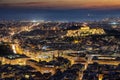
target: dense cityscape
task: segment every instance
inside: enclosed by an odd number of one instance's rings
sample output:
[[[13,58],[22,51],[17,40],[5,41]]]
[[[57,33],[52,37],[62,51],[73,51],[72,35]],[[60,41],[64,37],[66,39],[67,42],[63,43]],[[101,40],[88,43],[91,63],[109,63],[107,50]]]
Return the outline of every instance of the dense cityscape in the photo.
[[[5,20],[1,20],[0,23],[0,80],[119,80],[120,78],[120,18],[107,18],[99,21],[95,21],[73,22],[50,21],[38,20],[33,20],[29,21],[23,20],[18,21],[10,20],[12,21]]]

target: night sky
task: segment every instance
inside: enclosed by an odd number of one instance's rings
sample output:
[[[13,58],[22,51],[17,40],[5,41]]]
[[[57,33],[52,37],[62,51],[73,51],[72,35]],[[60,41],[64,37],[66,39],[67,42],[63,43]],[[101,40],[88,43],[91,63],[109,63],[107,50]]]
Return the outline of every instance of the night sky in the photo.
[[[85,19],[92,20],[92,19],[97,20],[95,19],[100,19],[108,17],[120,17],[120,0],[0,0],[0,20],[3,19],[33,19],[54,20],[67,20],[72,21],[76,20],[77,21]]]

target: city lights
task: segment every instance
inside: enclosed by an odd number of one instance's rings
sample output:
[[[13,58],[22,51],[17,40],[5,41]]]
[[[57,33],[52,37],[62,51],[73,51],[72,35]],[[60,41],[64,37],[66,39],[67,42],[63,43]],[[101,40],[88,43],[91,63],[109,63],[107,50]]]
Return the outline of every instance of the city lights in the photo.
[[[0,80],[120,80],[120,0],[0,0]]]
[[[30,22],[35,22],[33,23],[37,22],[37,20],[33,20]]]

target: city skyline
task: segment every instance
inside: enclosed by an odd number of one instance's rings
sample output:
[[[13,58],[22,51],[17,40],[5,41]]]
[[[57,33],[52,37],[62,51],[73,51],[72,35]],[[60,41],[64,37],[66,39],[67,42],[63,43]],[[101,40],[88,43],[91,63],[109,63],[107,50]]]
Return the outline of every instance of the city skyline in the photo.
[[[0,58],[0,80],[120,80],[120,5],[119,0],[0,0]]]

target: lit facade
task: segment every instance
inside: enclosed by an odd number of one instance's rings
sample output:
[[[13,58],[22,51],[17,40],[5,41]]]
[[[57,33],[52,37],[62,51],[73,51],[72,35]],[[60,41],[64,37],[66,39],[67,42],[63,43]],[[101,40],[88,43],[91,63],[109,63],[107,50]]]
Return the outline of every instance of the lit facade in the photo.
[[[76,30],[68,30],[67,34],[65,35],[67,36],[72,37],[83,36],[93,35],[97,34],[95,35],[100,35],[105,34],[105,31],[101,28],[92,28],[92,30],[89,26],[86,26],[82,27],[80,29]]]

